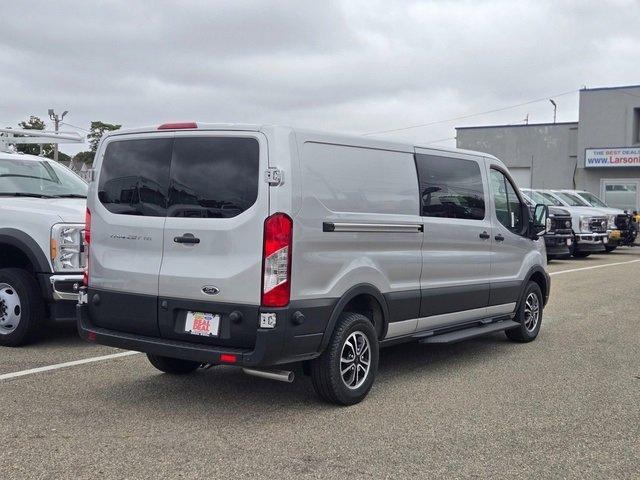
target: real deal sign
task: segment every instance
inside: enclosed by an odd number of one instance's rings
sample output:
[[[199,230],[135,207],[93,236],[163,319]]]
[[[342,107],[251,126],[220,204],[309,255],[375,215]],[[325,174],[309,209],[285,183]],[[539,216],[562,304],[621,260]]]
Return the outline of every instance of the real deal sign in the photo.
[[[636,147],[630,147],[628,148],[615,148],[593,149],[586,149],[585,156],[585,167],[640,167],[640,148]]]

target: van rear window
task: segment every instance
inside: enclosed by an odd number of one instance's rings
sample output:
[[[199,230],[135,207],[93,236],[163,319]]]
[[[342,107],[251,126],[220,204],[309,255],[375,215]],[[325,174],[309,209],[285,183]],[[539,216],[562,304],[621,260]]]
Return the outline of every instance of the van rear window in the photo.
[[[253,205],[257,199],[259,175],[259,146],[256,139],[239,137],[181,137],[115,141],[107,146],[99,178],[98,193],[99,200],[111,213],[133,215],[208,218],[229,218],[240,214]]]
[[[170,165],[173,142],[172,138],[147,139],[115,141],[108,144],[103,160],[98,185],[98,197],[102,204],[110,211],[117,214],[149,216],[165,216],[168,190]]]
[[[169,197],[167,214],[171,217],[224,218],[237,216],[253,205],[257,199],[259,175],[259,145],[257,140],[252,138],[226,137],[183,137],[175,140],[171,165]]]

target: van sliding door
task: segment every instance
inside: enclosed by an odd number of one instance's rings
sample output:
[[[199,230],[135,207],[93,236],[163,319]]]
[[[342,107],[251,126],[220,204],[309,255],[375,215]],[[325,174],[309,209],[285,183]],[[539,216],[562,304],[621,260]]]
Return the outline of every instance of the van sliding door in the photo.
[[[425,330],[476,319],[486,316],[490,287],[490,264],[492,229],[486,173],[482,158],[460,154],[444,156],[441,152],[416,148],[416,159],[419,181],[422,220],[424,224],[423,263],[421,278],[421,307],[417,331]]]

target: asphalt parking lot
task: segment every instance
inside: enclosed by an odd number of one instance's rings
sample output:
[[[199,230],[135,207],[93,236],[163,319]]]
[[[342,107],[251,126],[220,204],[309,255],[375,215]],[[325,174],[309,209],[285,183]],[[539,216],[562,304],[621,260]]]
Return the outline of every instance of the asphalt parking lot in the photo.
[[[287,384],[246,376],[232,367],[219,367],[178,378],[160,374],[138,354],[10,378],[11,373],[119,352],[115,349],[83,343],[71,330],[58,330],[36,345],[18,349],[0,348],[0,478],[14,478],[464,478],[640,478],[640,247],[582,259],[551,262],[553,289],[537,342],[515,345],[499,334],[450,346],[403,345],[382,350],[378,380],[368,398],[357,406],[342,408],[319,403],[306,377]]]

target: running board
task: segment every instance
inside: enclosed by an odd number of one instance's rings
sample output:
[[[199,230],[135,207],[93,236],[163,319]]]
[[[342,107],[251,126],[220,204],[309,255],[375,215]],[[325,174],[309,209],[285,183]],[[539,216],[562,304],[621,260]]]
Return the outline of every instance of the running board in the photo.
[[[420,338],[419,343],[432,344],[446,344],[453,343],[469,339],[486,334],[504,330],[519,326],[520,324],[511,320],[504,320],[483,325],[442,334],[429,336],[425,338]]]

